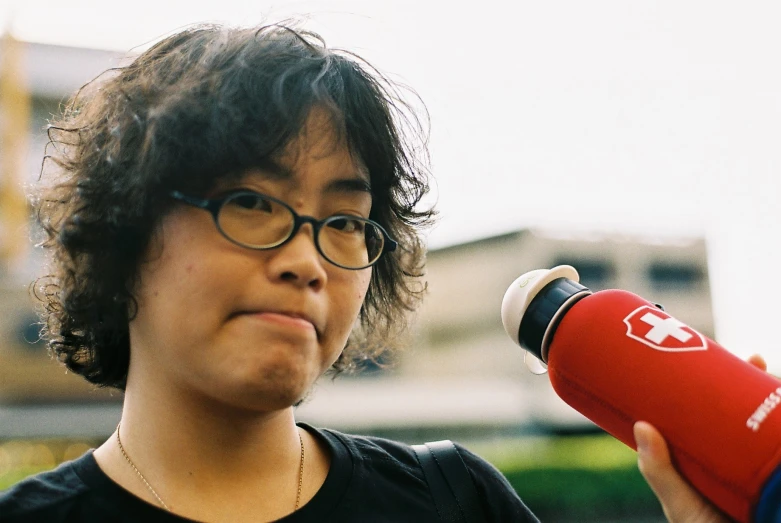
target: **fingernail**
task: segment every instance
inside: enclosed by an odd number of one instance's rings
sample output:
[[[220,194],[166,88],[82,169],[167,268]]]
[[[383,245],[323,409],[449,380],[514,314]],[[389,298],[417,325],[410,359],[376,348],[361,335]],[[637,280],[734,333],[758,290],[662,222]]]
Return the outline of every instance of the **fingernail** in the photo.
[[[649,443],[646,432],[642,429],[641,422],[634,423],[633,431],[638,453],[643,453],[647,452],[648,447]]]

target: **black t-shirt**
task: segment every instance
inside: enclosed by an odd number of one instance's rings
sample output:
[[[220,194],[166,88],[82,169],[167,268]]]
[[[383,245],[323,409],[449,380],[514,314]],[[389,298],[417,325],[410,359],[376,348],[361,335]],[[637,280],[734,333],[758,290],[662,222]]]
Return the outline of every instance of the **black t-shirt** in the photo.
[[[414,452],[408,445],[375,437],[352,436],[331,430],[320,430],[301,424],[310,432],[325,442],[332,455],[331,465],[324,484],[311,500],[297,511],[278,521],[286,523],[361,522],[437,522],[438,517],[428,486]],[[0,523],[57,523],[106,522],[183,523],[191,520],[169,513],[136,497],[112,481],[99,467],[91,451],[73,461],[64,463],[55,469],[29,478],[0,494]],[[538,522],[507,481],[497,469],[463,447],[457,447],[475,482],[488,522]]]

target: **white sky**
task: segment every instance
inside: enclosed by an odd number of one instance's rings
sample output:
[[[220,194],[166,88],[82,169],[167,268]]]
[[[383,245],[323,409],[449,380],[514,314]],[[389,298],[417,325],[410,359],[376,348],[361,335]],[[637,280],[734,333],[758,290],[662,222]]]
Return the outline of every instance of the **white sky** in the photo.
[[[775,273],[781,260],[781,211],[775,202],[781,194],[781,71],[779,65],[781,4],[772,1],[674,0],[629,2],[625,0],[483,1],[476,3],[419,0],[295,1],[264,3],[253,0],[188,1],[138,0],[113,4],[107,1],[0,0],[0,24],[11,26],[18,37],[34,41],[127,50],[192,22],[219,21],[248,25],[297,13],[310,13],[310,27],[321,32],[329,44],[350,48],[412,87],[422,96],[431,114],[433,164],[441,222],[428,238],[434,247],[532,226],[670,234],[706,234],[708,241],[718,340],[740,355],[762,352],[776,371],[781,371],[781,344],[774,337],[778,313]]]

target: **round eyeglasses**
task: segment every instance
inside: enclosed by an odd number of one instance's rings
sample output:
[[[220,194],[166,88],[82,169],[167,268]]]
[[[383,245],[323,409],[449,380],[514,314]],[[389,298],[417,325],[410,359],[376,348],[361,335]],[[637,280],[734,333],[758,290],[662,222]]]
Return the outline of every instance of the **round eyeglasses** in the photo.
[[[303,224],[308,223],[312,224],[314,243],[319,253],[329,262],[344,269],[357,270],[369,267],[378,261],[384,253],[395,251],[397,244],[380,225],[372,220],[349,215],[333,215],[321,220],[308,216],[301,216],[285,203],[275,198],[251,191],[233,192],[219,199],[201,199],[188,196],[178,191],[172,191],[170,196],[187,204],[207,210],[211,213],[217,228],[226,239],[240,246],[257,250],[267,250],[281,246],[293,238]]]

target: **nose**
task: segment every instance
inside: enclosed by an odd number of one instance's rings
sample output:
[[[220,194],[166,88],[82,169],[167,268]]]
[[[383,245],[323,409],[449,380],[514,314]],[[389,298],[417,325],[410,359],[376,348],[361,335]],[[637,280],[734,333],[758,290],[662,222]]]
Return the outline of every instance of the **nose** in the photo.
[[[324,266],[328,262],[319,254],[314,241],[314,231],[311,224],[307,223],[302,225],[293,237],[286,243],[280,247],[269,252],[271,255],[268,266],[272,279],[287,282],[300,287],[306,287],[316,290],[323,288],[327,281],[327,273]]]

